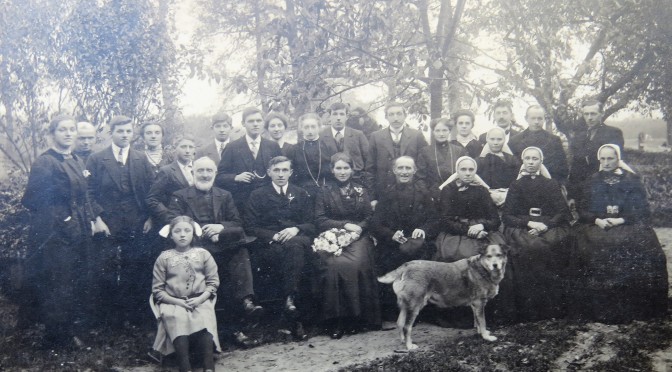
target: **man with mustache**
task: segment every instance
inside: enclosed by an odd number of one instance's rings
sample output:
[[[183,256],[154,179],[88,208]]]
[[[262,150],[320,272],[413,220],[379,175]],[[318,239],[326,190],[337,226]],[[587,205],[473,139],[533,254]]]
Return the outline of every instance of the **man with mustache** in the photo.
[[[497,100],[493,107],[493,117],[496,125],[505,130],[506,135],[505,144],[508,144],[510,138],[518,134],[522,131],[522,127],[515,122],[512,110],[512,103],[507,100]],[[486,139],[487,133],[484,133],[479,136],[479,142],[485,145],[487,143]]]
[[[79,157],[86,163],[86,162],[93,151],[93,147],[96,142],[96,129],[91,123],[87,122],[77,122],[77,137],[75,143],[75,148],[73,152],[75,154]]]
[[[201,241],[203,247],[210,251],[218,265],[221,278],[229,278],[221,282],[230,284],[227,289],[231,296],[220,296],[220,301],[233,297],[233,301],[237,303],[248,318],[258,318],[263,312],[263,308],[254,303],[253,281],[248,250],[244,244],[252,242],[255,238],[246,237],[242,227],[242,221],[230,192],[213,186],[217,172],[217,167],[214,161],[208,157],[202,157],[193,162],[194,182],[193,186],[182,189],[173,193],[169,207],[168,220],[181,215],[189,216],[202,227],[203,233]],[[231,329],[229,333],[234,343],[245,348],[258,345],[258,341],[248,337],[238,328],[239,324],[228,320],[224,324],[231,324],[237,329]]]
[[[112,145],[89,156],[87,163],[88,181],[88,188],[96,221],[94,231],[103,232],[101,248],[95,256],[94,277],[98,279],[96,293],[100,293],[101,316],[113,326],[121,326],[125,320],[141,325],[144,321],[139,314],[146,314],[146,300],[151,290],[151,275],[146,275],[152,266],[152,249],[145,244],[145,235],[152,229],[152,221],[149,215],[146,200],[154,175],[152,167],[144,153],[132,149],[130,145],[134,132],[132,118],[120,115],[112,118],[109,125],[111,133]]]

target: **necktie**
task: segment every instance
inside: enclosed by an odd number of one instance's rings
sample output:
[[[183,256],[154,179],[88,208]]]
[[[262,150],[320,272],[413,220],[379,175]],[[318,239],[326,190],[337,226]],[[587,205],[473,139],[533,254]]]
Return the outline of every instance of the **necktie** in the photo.
[[[256,141],[252,141],[250,144],[252,153],[255,160],[257,158],[258,150],[257,142]]]
[[[186,167],[187,179],[189,186],[193,186],[194,182],[193,173],[193,167],[191,163],[189,163]]]
[[[283,197],[287,196],[286,195],[284,189],[284,187],[281,187],[280,190],[280,195]]]
[[[334,137],[336,141],[339,152],[342,151],[343,151],[343,136],[341,132],[342,131],[337,131],[335,137]]]
[[[118,162],[123,165],[124,165],[123,153],[123,149],[121,147],[119,150],[118,158]]]
[[[217,143],[218,151],[220,158],[221,159],[222,154],[225,147],[223,143],[219,142]]]

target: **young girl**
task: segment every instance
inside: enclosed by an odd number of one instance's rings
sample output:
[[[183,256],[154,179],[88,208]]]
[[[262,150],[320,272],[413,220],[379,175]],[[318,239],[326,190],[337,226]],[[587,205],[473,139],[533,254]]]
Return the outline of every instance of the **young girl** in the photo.
[[[203,355],[204,371],[214,371],[213,344],[218,352],[221,350],[218,338],[214,307],[215,303],[215,296],[219,283],[216,264],[210,253],[205,249],[192,246],[194,235],[201,236],[201,228],[189,216],[177,216],[161,230],[160,234],[166,238],[169,234],[175,245],[173,249],[163,251],[154,264],[152,290],[154,303],[153,310],[159,321],[157,334],[153,348],[164,355],[176,352],[180,371],[190,371],[189,350],[190,338],[195,341]]]

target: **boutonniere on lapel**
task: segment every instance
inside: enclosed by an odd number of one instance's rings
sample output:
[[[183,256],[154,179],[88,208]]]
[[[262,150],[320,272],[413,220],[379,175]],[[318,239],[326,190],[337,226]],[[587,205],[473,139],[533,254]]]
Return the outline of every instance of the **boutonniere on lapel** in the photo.
[[[292,201],[295,197],[295,196],[290,193],[288,193],[287,196],[288,201],[288,205],[290,205]]]
[[[89,172],[86,168],[84,171],[83,169],[83,173],[82,171],[84,177],[87,178],[91,175],[90,170]]]
[[[364,191],[362,187],[353,187],[354,191],[356,192],[359,197],[363,196],[363,193]]]

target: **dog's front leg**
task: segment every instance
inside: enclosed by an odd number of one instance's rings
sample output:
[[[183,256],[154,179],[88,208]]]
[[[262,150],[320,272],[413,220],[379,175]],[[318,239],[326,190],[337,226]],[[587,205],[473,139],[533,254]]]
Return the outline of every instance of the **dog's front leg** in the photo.
[[[482,337],[484,339],[488,341],[495,341],[498,339],[496,337],[490,334],[486,327],[485,313],[484,311],[487,300],[477,300],[473,302],[472,301],[471,306],[474,317],[475,324],[477,331]]]

